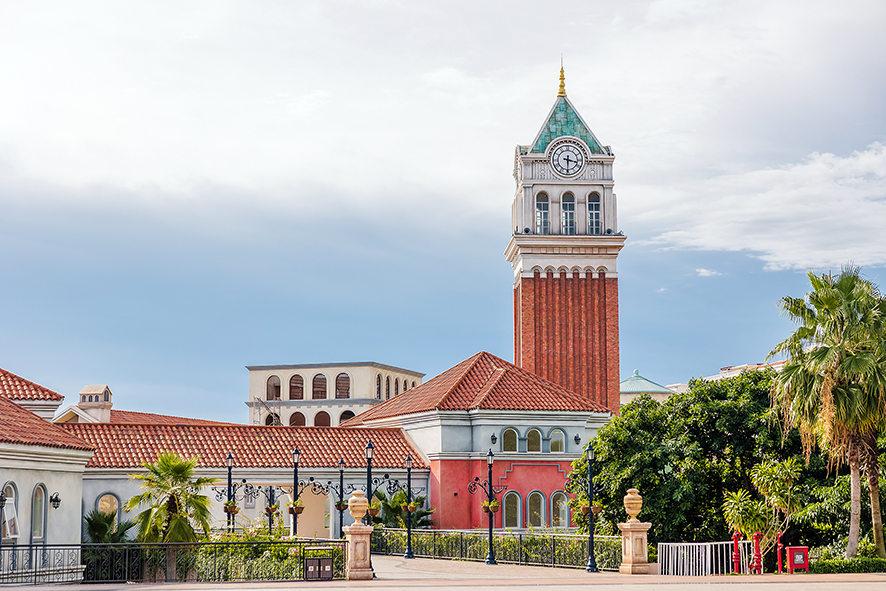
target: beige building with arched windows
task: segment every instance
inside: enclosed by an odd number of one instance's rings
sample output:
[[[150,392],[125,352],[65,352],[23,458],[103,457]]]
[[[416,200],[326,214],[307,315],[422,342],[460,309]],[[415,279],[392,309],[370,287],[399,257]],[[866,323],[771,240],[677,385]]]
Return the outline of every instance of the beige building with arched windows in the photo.
[[[344,362],[346,363],[249,366],[249,397],[247,403],[251,424],[301,426],[336,426],[373,406],[422,384],[423,373],[373,362]]]

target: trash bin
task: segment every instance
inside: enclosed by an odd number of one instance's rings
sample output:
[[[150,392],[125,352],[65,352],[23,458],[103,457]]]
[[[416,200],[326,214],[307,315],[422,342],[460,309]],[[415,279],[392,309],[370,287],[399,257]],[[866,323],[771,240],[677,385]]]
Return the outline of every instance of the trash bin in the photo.
[[[304,579],[326,581],[333,580],[334,576],[333,563],[333,557],[332,555],[334,548],[329,546],[305,547],[304,570]],[[309,552],[316,555],[308,557]],[[324,553],[328,555],[323,556]]]

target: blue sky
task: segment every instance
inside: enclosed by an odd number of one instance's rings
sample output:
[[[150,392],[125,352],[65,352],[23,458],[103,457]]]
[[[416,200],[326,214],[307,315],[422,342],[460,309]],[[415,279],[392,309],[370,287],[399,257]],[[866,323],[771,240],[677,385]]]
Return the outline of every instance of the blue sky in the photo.
[[[512,360],[512,273],[502,254],[509,238],[513,146],[533,140],[555,98],[560,55],[564,55],[568,95],[602,143],[613,146],[620,227],[629,238],[619,260],[622,378],[635,369],[665,385],[715,373],[721,366],[757,362],[792,328],[777,312],[778,297],[806,292],[805,271],[835,269],[852,260],[882,284],[886,246],[880,234],[886,218],[886,53],[881,50],[886,7],[880,2],[668,2],[586,2],[566,11],[528,2],[201,2],[0,3],[0,199],[0,366],[72,397],[86,384],[110,384],[119,408],[237,421],[246,420],[247,365],[372,360],[435,374],[482,349]]]

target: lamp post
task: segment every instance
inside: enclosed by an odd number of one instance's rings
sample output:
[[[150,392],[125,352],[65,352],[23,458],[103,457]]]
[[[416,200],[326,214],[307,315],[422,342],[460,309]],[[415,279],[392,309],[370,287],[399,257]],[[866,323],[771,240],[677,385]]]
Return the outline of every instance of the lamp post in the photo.
[[[293,474],[293,499],[294,507],[297,507],[297,503],[300,495],[299,486],[298,469],[300,457],[300,452],[297,446],[292,450]],[[293,523],[293,536],[297,538],[298,532],[298,513],[294,511],[292,515]]]
[[[227,502],[232,502],[233,498],[232,471],[234,460],[233,455],[229,452],[226,458],[227,476]],[[233,531],[233,525],[234,515],[227,511],[226,518],[227,528],[229,532]]]
[[[343,498],[344,492],[344,472],[345,464],[343,458],[341,458],[338,464],[340,477],[339,480],[339,506],[338,510],[339,518],[339,528],[340,536],[344,537],[343,528],[343,522],[344,502]]]
[[[413,464],[413,460],[410,455],[407,455],[405,462],[407,473],[406,502],[407,500],[407,548],[403,558],[410,559],[414,558],[411,541],[412,517],[412,512],[411,508],[412,500],[411,473]]]
[[[588,560],[586,568],[586,572],[593,573],[599,572],[595,559],[594,537],[595,525],[595,515],[593,509],[593,499],[596,488],[593,482],[595,453],[592,444],[589,443],[587,449],[588,464],[587,491],[590,509],[588,515],[589,534],[588,545]]]
[[[508,486],[495,487],[493,483],[492,474],[492,470],[494,459],[494,455],[490,447],[486,456],[488,471],[488,479],[481,482],[479,477],[475,477],[468,487],[470,494],[475,494],[478,488],[482,489],[487,495],[487,503],[490,504],[495,500],[495,494],[506,490]],[[493,546],[493,523],[494,513],[491,509],[488,514],[488,552],[485,563],[492,565],[496,564]]]
[[[374,446],[369,439],[365,448],[365,453],[367,469],[367,474],[366,497],[371,506],[372,501],[372,460],[374,452]],[[371,521],[369,513],[369,505],[367,505],[367,512],[364,518],[364,525],[370,525]]]

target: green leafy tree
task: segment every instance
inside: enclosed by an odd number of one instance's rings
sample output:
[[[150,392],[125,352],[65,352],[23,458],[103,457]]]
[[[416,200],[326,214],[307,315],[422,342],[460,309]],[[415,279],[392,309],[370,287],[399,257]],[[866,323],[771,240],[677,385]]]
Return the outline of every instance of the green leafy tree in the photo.
[[[622,407],[620,415],[601,428],[592,443],[596,454],[595,480],[604,490],[594,498],[603,508],[597,525],[603,530],[615,531],[615,524],[626,519],[622,500],[628,488],[638,488],[644,500],[640,518],[655,524],[648,534],[651,542],[728,540],[731,533],[722,511],[727,492],[743,489],[756,498],[760,497],[751,480],[751,469],[765,460],[784,460],[801,454],[801,441],[796,429],[783,434],[778,422],[772,420],[770,393],[773,371],[751,371],[732,378],[714,381],[693,380],[686,392],[674,394],[662,404],[643,395]],[[815,457],[803,475],[803,485],[825,477],[825,464]],[[586,456],[574,461],[570,479],[584,483],[587,473]],[[574,517],[577,524],[586,531],[587,517],[579,513]],[[582,488],[575,506],[585,501]]]
[[[382,490],[377,490],[374,495],[381,505],[379,515],[372,518],[373,523],[380,524],[390,528],[406,528],[406,510],[402,509],[406,502],[406,491],[398,491],[389,497]],[[412,514],[412,528],[427,528],[435,524],[431,517],[436,510],[432,508],[425,509],[423,508],[427,495],[419,495],[412,498],[416,509]]]
[[[135,521],[127,520],[117,523],[117,516],[115,512],[103,512],[98,509],[94,509],[84,516],[84,530],[86,541],[90,543],[100,543],[105,544],[122,543],[129,540],[128,533],[135,525]]]
[[[197,477],[193,473],[198,461],[196,457],[185,460],[173,452],[161,452],[155,464],[143,463],[146,473],[132,475],[129,479],[141,482],[142,492],[130,498],[126,504],[127,511],[132,511],[142,506],[148,507],[136,515],[135,521],[139,527],[138,540],[145,542],[191,542],[197,539],[195,525],[208,535],[210,527],[210,499],[201,493],[203,488],[216,482],[215,478]]]
[[[886,403],[886,341],[884,337],[884,319],[886,304],[874,285],[861,277],[858,269],[849,267],[837,275],[808,273],[812,289],[804,298],[785,297],[780,300],[781,309],[799,326],[788,338],[776,346],[770,355],[785,354],[789,356],[782,371],[773,381],[773,404],[781,413],[785,425],[800,429],[807,459],[816,443],[827,452],[836,464],[847,463],[850,471],[850,522],[846,553],[847,558],[856,556],[860,532],[861,498],[861,473],[863,468],[868,478],[874,539],[878,554],[886,558],[879,498],[879,452],[877,448],[877,436],[883,426]]]

